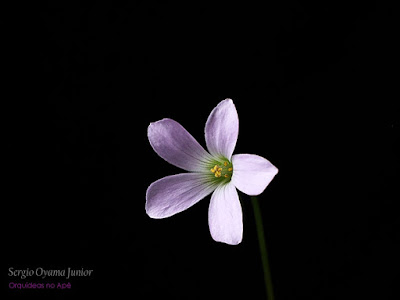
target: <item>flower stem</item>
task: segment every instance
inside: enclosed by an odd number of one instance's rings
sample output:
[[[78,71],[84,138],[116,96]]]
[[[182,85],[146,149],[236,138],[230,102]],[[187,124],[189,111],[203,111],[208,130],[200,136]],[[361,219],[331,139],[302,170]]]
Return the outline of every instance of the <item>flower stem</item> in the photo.
[[[259,244],[260,251],[263,269],[265,285],[267,298],[269,300],[274,300],[273,287],[271,278],[267,251],[264,233],[262,218],[260,209],[257,197],[251,197],[251,200],[254,212],[255,219]]]

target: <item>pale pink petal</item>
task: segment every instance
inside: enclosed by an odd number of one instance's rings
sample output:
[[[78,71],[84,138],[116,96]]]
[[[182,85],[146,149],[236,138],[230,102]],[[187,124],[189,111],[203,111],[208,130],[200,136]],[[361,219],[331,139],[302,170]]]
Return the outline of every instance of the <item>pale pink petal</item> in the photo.
[[[169,163],[188,171],[198,172],[203,171],[207,167],[207,163],[212,157],[204,149],[184,127],[177,122],[171,119],[166,118],[150,124],[148,128],[148,138],[151,145],[155,152]]]
[[[152,183],[148,188],[146,194],[146,203],[145,208],[148,215],[153,218],[166,218],[183,211],[190,207],[211,193],[216,188],[215,184],[209,182],[205,176],[205,175],[197,173],[183,173],[180,174],[164,177]]]
[[[235,147],[238,136],[239,126],[238,114],[232,100],[230,99],[225,99],[218,104],[213,110],[209,116],[205,128],[205,136],[207,147],[210,153],[217,156],[222,156],[230,160]]]
[[[243,231],[242,214],[242,210],[236,189],[232,183],[227,184],[217,187],[217,188],[212,195],[209,207],[209,213],[208,217],[209,223],[209,227],[212,238],[216,241],[232,245],[237,245],[242,241]]]
[[[237,154],[232,156],[233,171],[232,180],[233,184],[242,192],[248,195],[254,196],[261,194],[278,172],[278,169],[273,165],[266,159],[260,156],[251,154]]]

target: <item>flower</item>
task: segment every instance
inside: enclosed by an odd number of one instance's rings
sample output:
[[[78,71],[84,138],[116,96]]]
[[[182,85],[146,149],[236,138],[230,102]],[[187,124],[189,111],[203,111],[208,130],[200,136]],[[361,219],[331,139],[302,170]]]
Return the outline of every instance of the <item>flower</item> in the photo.
[[[208,214],[209,227],[212,238],[216,241],[234,245],[239,244],[242,240],[243,233],[242,212],[237,189],[246,194],[252,196],[260,195],[277,173],[278,169],[263,157],[252,154],[238,154],[232,155],[238,138],[239,123],[238,116],[234,103],[231,99],[225,99],[216,106],[209,116],[205,126],[205,138],[208,152],[198,143],[188,131],[176,121],[166,118],[150,124],[148,128],[148,138],[152,147],[157,154],[168,162],[189,172],[164,177],[152,183],[146,191],[146,211],[149,216],[156,219],[169,217],[177,213],[184,211],[212,193]]]

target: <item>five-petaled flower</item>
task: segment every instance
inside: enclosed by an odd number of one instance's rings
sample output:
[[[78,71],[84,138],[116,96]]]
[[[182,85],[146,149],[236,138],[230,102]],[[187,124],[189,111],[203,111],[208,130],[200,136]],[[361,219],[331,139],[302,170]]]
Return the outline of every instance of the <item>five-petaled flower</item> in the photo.
[[[252,154],[238,154],[232,155],[237,141],[239,126],[238,115],[234,103],[230,98],[220,102],[213,110],[209,116],[205,126],[205,138],[208,152],[176,121],[166,118],[150,124],[148,128],[148,138],[152,147],[157,154],[171,164],[183,169],[189,172],[162,178],[152,183],[148,188],[146,194],[146,213],[153,218],[166,218],[185,210],[212,193],[208,214],[208,222],[211,235],[214,240],[233,245],[239,244],[242,240],[243,231],[242,212],[238,194],[236,188],[246,194],[253,196],[262,193],[279,170],[263,157]]]

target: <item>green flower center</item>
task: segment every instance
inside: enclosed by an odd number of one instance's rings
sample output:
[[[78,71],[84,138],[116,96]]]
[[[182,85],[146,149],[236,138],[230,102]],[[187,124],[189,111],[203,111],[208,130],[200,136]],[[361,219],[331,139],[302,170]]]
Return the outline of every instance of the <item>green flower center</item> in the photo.
[[[211,176],[212,176],[213,181],[227,182],[231,180],[232,175],[233,171],[233,166],[231,162],[227,159],[225,158],[220,158],[222,159],[215,160],[211,162],[210,163],[210,167],[209,171]]]

